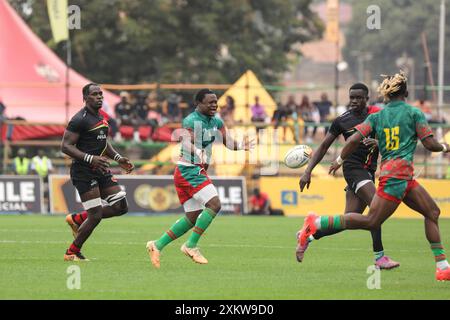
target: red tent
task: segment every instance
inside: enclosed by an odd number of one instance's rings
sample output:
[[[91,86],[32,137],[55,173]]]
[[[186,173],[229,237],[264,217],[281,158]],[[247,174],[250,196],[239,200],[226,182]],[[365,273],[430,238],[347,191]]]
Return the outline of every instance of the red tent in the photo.
[[[66,119],[65,94],[65,80],[66,66],[64,62],[36,36],[10,5],[6,0],[0,0],[0,99],[6,106],[6,117],[13,118],[19,116],[29,121],[35,121],[61,123],[65,123]],[[70,71],[69,107],[68,112],[69,120],[83,105],[81,88],[90,81],[71,69]],[[105,100],[111,107],[120,100],[116,95],[105,91]]]

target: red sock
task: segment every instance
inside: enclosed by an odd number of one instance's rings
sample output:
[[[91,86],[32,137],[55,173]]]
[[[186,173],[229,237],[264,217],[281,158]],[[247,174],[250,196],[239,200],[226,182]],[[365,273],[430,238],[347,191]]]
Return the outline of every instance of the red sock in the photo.
[[[87,219],[87,211],[82,211],[82,212],[74,214],[73,213],[73,218],[74,222],[80,225]]]
[[[72,254],[80,252],[80,248],[79,248],[75,245],[72,243],[69,248],[68,251],[69,254]]]

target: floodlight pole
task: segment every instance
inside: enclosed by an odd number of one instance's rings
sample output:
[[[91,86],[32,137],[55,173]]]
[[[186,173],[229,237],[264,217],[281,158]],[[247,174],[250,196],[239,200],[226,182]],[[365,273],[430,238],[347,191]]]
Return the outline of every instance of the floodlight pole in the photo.
[[[69,119],[70,97],[70,71],[72,60],[70,34],[66,42],[66,64],[65,85],[65,120],[66,124],[68,123]]]
[[[440,11],[439,39],[439,45],[438,68],[438,95],[437,114],[439,123],[442,123],[442,112],[443,100],[444,78],[444,60],[445,38],[445,15],[446,13],[445,0],[441,0]],[[442,169],[443,158],[442,153],[439,153],[438,157],[437,176],[440,180],[443,176]],[[441,125],[437,128],[436,135],[438,141],[442,140],[443,133]]]

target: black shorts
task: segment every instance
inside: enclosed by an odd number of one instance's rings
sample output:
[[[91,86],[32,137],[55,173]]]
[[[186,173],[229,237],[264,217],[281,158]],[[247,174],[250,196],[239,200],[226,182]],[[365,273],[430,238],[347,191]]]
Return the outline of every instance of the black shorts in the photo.
[[[117,181],[109,171],[107,173],[103,173],[97,170],[92,170],[91,168],[81,165],[73,164],[70,171],[70,175],[72,183],[75,187],[80,195],[81,195],[89,191],[93,188],[98,187],[101,189],[104,189],[113,186],[118,185]]]
[[[351,190],[352,192],[356,194],[356,188],[359,183],[365,180],[369,180],[375,183],[375,172],[371,170],[369,170],[362,168],[350,168],[345,170],[344,171],[344,177],[347,183],[347,185],[345,189],[345,191]]]

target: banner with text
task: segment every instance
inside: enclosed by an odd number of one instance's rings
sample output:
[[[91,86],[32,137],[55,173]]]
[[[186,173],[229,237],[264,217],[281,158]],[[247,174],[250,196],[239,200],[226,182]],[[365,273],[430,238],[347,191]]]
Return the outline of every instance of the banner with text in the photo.
[[[343,178],[313,178],[309,188],[300,193],[299,182],[300,177],[296,178],[284,178],[262,177],[260,187],[261,191],[267,193],[272,203],[272,207],[283,209],[286,215],[297,216],[303,216],[312,211],[320,215],[326,215],[343,214],[345,209],[345,191],[346,183]],[[418,181],[428,192],[436,202],[441,211],[441,217],[450,217],[450,180],[419,179]],[[413,218],[419,218],[423,217],[402,203],[392,217]]]
[[[129,210],[129,213],[159,214],[166,213],[182,213],[183,209],[180,204],[173,182],[173,176],[138,176],[118,175],[116,177],[123,190],[126,190]],[[77,212],[83,210],[79,196],[68,175],[49,175],[50,208],[52,213],[59,214],[66,214],[69,212]],[[247,197],[245,181],[245,177],[234,177],[226,178],[210,177],[219,194],[222,206],[221,213],[226,214],[241,214],[247,211]]]
[[[20,176],[0,175],[0,213],[41,213],[44,211],[43,204],[43,190],[41,180],[38,176]]]

